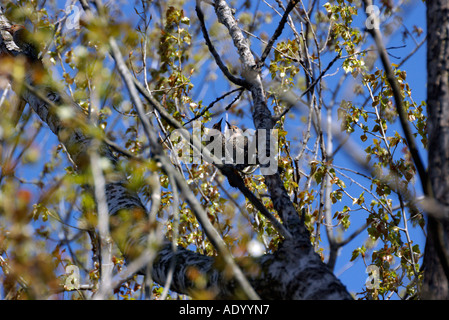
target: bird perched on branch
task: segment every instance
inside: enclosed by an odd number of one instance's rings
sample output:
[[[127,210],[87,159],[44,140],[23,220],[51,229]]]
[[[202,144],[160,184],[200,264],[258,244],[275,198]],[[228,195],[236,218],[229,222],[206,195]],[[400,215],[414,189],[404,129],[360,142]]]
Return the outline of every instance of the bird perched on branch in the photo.
[[[234,168],[243,173],[248,174],[254,172],[257,167],[256,163],[257,161],[256,156],[255,139],[250,140],[243,130],[236,126],[232,125],[226,121],[226,128],[224,133],[221,132],[222,120],[224,119],[221,119],[212,126],[213,131],[209,135],[210,142],[208,145],[209,150],[216,156],[228,164],[232,164]]]
[[[245,134],[242,129],[234,125],[232,125],[226,120],[227,128],[225,132],[227,155],[231,157],[236,169],[246,174],[249,174],[255,171],[257,167],[256,162],[257,162],[256,139],[254,136],[252,140],[249,139],[248,135]]]
[[[38,60],[38,53],[39,55],[38,47],[33,36],[33,34],[28,31],[24,26],[15,24],[7,28],[2,28],[11,34],[16,45],[21,49],[22,53],[33,61]]]

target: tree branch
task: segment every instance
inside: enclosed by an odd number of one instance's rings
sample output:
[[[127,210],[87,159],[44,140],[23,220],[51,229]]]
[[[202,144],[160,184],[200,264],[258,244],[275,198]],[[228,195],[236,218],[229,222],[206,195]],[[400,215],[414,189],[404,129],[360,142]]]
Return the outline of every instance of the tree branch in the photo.
[[[206,28],[204,19],[204,15],[201,9],[201,0],[196,0],[196,5],[195,9],[197,13],[203,35],[207,45],[211,53],[220,69],[227,78],[233,83],[237,85],[242,87],[247,88],[247,84],[243,79],[235,77],[224,64],[220,56],[213,45],[209,37],[208,32]]]
[[[202,111],[191,119],[183,124],[184,127],[190,123],[200,118],[201,117],[209,110],[219,101],[223,99],[227,96],[235,92],[239,92],[239,93],[236,99],[238,99],[241,95],[244,90],[243,86],[239,88],[235,89],[228,92],[217,98],[212,102]]]

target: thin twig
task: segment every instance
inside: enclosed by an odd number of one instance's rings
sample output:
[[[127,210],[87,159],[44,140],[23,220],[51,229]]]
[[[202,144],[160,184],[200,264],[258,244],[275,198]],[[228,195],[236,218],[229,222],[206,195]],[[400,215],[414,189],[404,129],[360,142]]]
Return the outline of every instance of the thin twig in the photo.
[[[228,92],[217,98],[212,102],[202,111],[194,117],[188,121],[183,124],[183,126],[185,126],[201,117],[209,110],[219,101],[223,99],[227,96],[235,92],[240,92],[238,96],[239,98],[241,95],[241,94],[245,88],[241,87],[236,89],[235,89]]]

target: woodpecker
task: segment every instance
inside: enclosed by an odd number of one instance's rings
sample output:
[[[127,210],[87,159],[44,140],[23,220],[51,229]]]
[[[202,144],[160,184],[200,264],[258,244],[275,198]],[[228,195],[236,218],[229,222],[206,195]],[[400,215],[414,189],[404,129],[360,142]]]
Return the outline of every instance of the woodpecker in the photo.
[[[228,154],[232,156],[233,163],[237,165],[242,164],[247,161],[248,147],[248,137],[244,135],[242,130],[238,126],[232,125],[226,120],[227,129],[225,132],[226,141],[227,141],[226,147]]]
[[[206,146],[211,152],[215,156],[221,159],[225,164],[231,164],[234,168],[243,173],[248,174],[254,172],[257,167],[256,162],[256,149],[254,144],[256,140],[254,139],[250,140],[239,127],[232,125],[226,121],[226,127],[224,133],[222,133],[222,119],[221,119],[211,127],[212,129],[207,136],[210,142]]]
[[[21,49],[23,54],[33,61],[38,60],[38,56],[39,50],[38,52],[37,46],[32,34],[23,26],[15,24],[7,28],[2,28],[11,34],[16,45]]]
[[[250,174],[254,172],[257,168],[257,160],[256,141],[255,137],[251,140],[244,133],[242,129],[234,125],[232,125],[226,120],[227,127],[227,131],[225,132],[226,148],[226,157],[231,158],[236,169],[246,174]]]

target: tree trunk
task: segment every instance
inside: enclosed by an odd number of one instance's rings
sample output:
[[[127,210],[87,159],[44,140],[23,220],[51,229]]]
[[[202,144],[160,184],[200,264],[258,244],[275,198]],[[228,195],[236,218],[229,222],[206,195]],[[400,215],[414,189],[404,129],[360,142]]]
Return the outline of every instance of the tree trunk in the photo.
[[[427,98],[429,151],[428,155],[429,177],[435,199],[444,206],[449,206],[449,40],[449,3],[445,0],[427,1]],[[424,267],[423,298],[430,299],[449,299],[447,252],[447,245],[449,241],[449,224],[447,219],[439,219],[429,214],[427,228],[428,232],[423,265]]]

